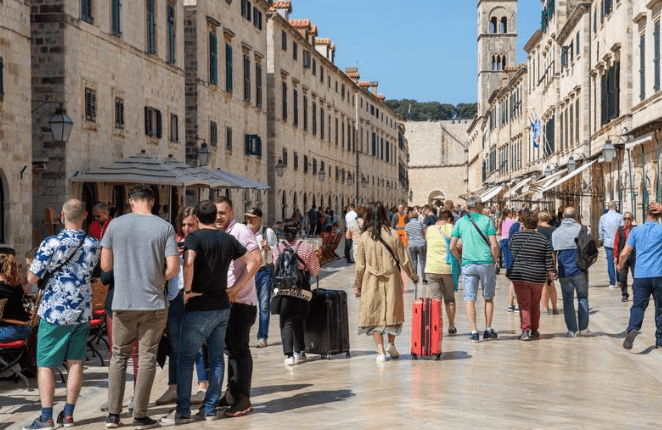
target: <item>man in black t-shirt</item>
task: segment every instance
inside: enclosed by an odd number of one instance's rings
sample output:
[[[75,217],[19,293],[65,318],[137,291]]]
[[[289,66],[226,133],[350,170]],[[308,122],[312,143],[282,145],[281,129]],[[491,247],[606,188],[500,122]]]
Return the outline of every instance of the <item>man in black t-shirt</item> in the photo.
[[[226,330],[230,313],[230,304],[226,291],[228,270],[232,260],[238,259],[246,265],[247,269],[236,282],[235,286],[245,284],[250,278],[246,275],[253,272],[257,265],[257,261],[235,237],[215,227],[217,206],[211,201],[202,201],[195,207],[194,214],[199,224],[199,230],[189,233],[185,241],[184,282],[185,304],[185,315],[182,322],[177,369],[177,407],[161,420],[163,424],[184,424],[190,422],[190,404],[193,364],[199,349],[203,343],[207,341],[209,360],[209,386],[199,414],[200,418],[206,420],[216,420],[216,407],[220,399],[224,372],[224,350]]]

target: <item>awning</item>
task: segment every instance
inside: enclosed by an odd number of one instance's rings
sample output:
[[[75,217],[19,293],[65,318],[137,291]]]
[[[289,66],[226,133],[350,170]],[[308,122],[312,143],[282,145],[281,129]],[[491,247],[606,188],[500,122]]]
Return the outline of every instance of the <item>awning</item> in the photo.
[[[513,197],[517,194],[516,192],[526,185],[526,184],[532,180],[532,176],[521,181],[510,190],[508,194],[508,197]]]
[[[568,180],[580,174],[585,170],[599,160],[594,160],[588,163],[587,163],[576,169],[572,172],[548,185],[547,184],[540,190],[544,193],[562,184]]]
[[[564,168],[556,172],[549,176],[544,177],[534,183],[530,186],[530,188],[534,188],[543,189],[561,176],[567,173],[567,169]]]
[[[625,143],[625,149],[631,149],[639,145],[641,145],[650,141],[653,139],[654,133],[652,132],[642,136],[634,139],[630,141]]]
[[[504,187],[500,185],[491,189],[482,195],[480,197],[482,202],[484,203],[488,201],[497,195],[503,188]]]
[[[118,160],[107,166],[87,170],[72,177],[71,182],[85,182],[123,184],[134,184],[141,183],[151,185],[171,186],[180,187],[266,189],[268,186],[239,175],[219,170],[212,170],[202,167],[191,167],[185,163],[172,158],[158,159],[142,153],[124,159]]]

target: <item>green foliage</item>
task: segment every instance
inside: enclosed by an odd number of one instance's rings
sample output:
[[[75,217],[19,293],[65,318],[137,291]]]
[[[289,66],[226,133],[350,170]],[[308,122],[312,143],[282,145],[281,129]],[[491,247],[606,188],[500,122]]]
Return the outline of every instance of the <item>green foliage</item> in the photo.
[[[476,116],[477,107],[477,103],[460,103],[456,106],[451,104],[435,102],[419,102],[415,100],[407,99],[399,100],[387,100],[386,103],[395,111],[406,120],[411,121],[436,121],[443,120],[464,119],[471,120]]]

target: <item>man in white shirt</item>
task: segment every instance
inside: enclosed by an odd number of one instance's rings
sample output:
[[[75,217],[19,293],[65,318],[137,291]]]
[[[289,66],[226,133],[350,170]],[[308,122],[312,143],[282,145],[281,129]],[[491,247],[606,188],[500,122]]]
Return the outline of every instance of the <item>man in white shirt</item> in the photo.
[[[265,226],[262,226],[262,218],[263,214],[260,208],[253,208],[246,212],[246,223],[255,235],[256,239],[262,258],[262,265],[255,276],[255,283],[258,302],[259,326],[257,336],[258,338],[257,347],[262,348],[267,346],[268,332],[270,317],[270,305],[274,284],[274,263],[272,260],[272,249],[277,243],[277,237],[273,230]]]
[[[623,218],[621,214],[616,211],[617,206],[616,202],[611,202],[608,207],[608,212],[602,215],[599,221],[599,238],[603,244],[607,258],[609,280],[610,288],[616,288],[617,278],[614,266],[613,257],[613,251],[615,235],[619,227],[623,225]]]
[[[345,229],[347,229],[351,222],[356,220],[359,217],[355,211],[354,204],[350,203],[348,207],[348,211],[345,216]],[[344,252],[347,264],[353,263],[351,256],[352,254],[352,239],[347,239],[345,235],[345,241]]]

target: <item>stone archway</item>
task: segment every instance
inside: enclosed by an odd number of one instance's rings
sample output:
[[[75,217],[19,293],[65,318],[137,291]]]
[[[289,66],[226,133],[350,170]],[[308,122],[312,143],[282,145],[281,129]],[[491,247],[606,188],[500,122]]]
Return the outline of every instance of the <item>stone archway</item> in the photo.
[[[446,200],[445,193],[440,190],[434,190],[428,194],[428,204],[433,205],[435,201],[439,200],[443,202]]]

